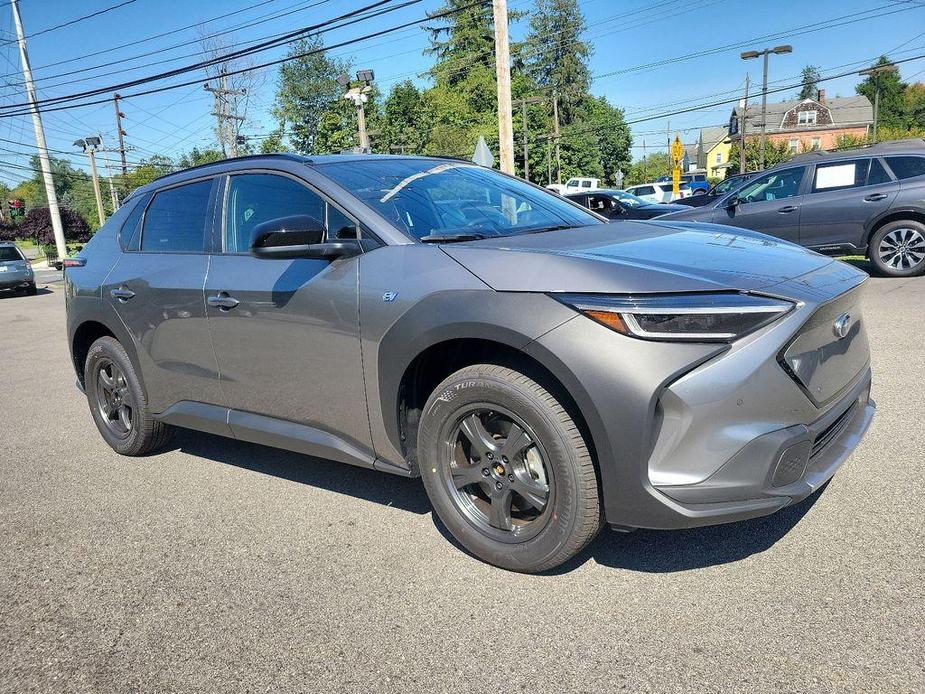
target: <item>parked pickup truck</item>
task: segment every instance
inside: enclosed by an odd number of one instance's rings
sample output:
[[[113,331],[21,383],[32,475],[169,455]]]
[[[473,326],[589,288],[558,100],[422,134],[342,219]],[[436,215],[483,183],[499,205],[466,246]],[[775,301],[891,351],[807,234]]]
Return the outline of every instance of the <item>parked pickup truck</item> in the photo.
[[[580,191],[595,190],[599,189],[601,181],[597,178],[583,177],[572,177],[564,184],[550,184],[545,187],[563,195]]]

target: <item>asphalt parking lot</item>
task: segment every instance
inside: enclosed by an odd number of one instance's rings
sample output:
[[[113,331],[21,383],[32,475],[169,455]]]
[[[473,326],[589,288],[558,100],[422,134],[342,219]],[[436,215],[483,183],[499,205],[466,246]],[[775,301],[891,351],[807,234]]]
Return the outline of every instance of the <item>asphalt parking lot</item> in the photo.
[[[733,525],[679,532],[641,531],[628,535],[605,531],[589,549],[554,575],[520,576],[484,565],[454,547],[430,511],[422,486],[415,481],[193,432],[180,432],[167,452],[141,460],[118,457],[101,440],[75,384],[65,341],[62,284],[53,283],[36,297],[0,297],[0,692],[65,692],[616,691],[863,691],[908,692],[925,690],[923,606],[925,556],[925,459],[925,279],[899,280],[871,279],[864,305],[872,345],[877,415],[866,440],[823,492],[775,516]]]

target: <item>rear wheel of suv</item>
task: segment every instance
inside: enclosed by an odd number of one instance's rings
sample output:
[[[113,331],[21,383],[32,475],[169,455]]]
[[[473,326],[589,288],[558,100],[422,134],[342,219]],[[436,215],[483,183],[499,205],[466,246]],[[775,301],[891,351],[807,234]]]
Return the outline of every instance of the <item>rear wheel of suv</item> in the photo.
[[[578,552],[596,536],[601,526],[601,512],[596,472],[584,438],[573,420],[561,403],[538,383],[520,372],[498,365],[482,364],[463,368],[445,379],[428,399],[423,411],[418,439],[418,458],[424,483],[435,512],[456,539],[479,559],[504,568],[522,572],[540,572],[560,565]]]
[[[25,290],[26,295],[33,296],[37,295],[37,288],[35,283],[34,282],[28,286]]]
[[[145,455],[163,446],[169,438],[170,431],[167,425],[154,420],[147,406],[146,394],[127,354],[121,344],[113,337],[101,337],[91,345],[85,362],[84,375],[85,391],[93,418],[103,438],[118,453],[130,456]]]
[[[868,256],[879,272],[887,276],[904,277],[918,276],[925,272],[925,224],[911,220],[900,220],[886,224],[875,232],[871,239]]]

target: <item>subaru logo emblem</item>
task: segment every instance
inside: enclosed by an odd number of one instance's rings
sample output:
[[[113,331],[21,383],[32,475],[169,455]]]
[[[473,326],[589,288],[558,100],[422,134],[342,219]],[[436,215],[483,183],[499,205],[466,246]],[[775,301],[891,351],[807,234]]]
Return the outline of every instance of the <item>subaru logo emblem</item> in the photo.
[[[399,293],[392,291],[387,291],[382,296],[382,300],[388,303],[393,302],[397,297]]]
[[[849,314],[843,313],[834,320],[833,327],[833,332],[838,339],[843,339],[848,335],[851,322],[851,318]]]

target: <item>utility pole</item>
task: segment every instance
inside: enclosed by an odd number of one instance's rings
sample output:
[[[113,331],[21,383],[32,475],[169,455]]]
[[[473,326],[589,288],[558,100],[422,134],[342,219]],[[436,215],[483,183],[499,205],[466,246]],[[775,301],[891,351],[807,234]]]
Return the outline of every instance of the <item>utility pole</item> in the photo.
[[[763,56],[763,71],[762,104],[760,151],[760,170],[764,170],[765,166],[766,131],[767,109],[768,79],[768,63],[770,54],[784,54],[792,52],[792,46],[788,45],[783,45],[772,48],[765,49],[761,51],[748,51],[740,53],[740,58],[744,60],[757,58]]]
[[[553,97],[554,134],[555,138],[556,168],[556,180],[558,184],[561,184],[561,164],[560,141],[560,131],[558,105],[558,94],[554,90]]]
[[[896,72],[898,67],[894,64],[886,64],[859,71],[859,75],[868,77],[873,76],[875,87],[875,96],[873,112],[873,133],[872,135],[873,143],[877,143],[878,137],[879,104],[880,96],[880,78],[882,74],[890,72]]]
[[[119,151],[121,160],[122,178],[123,189],[125,187],[127,174],[126,150],[124,142],[124,137],[126,134],[122,127],[122,119],[126,116],[121,111],[119,107],[119,101],[121,97],[118,93],[114,93],[113,98],[115,114],[116,129],[119,145]]]
[[[106,167],[108,183],[113,213],[114,212],[119,209],[120,206],[113,180],[111,165],[108,159],[103,159]]]
[[[508,23],[507,0],[492,0],[495,41],[495,53],[498,111],[500,170],[505,173],[514,175],[513,131],[510,74],[510,59],[508,29]]]
[[[529,181],[529,150],[528,139],[529,129],[527,109],[528,104],[542,103],[547,100],[542,97],[530,97],[524,99],[513,101],[511,105],[520,105],[522,114],[522,137],[524,165],[524,179]]]
[[[740,163],[739,161],[740,174],[744,174],[746,170],[746,127],[747,119],[748,97],[750,82],[750,74],[746,74],[745,93],[742,103],[742,108],[740,118]]]
[[[213,87],[207,82],[203,88],[214,95],[215,101],[215,109],[212,114],[217,120],[217,133],[223,156],[227,157],[229,148],[233,157],[238,157],[237,130],[233,121],[243,122],[245,118],[236,114],[237,106],[237,97],[246,95],[246,90],[235,90],[227,88],[227,74],[223,68],[218,79],[219,87]],[[232,97],[230,108],[228,97]]]
[[[643,181],[648,182],[647,168],[647,164],[646,143],[644,138],[642,145],[643,153]]]
[[[17,35],[23,74],[28,100],[30,104],[38,154],[52,223],[58,257],[62,259],[68,256],[63,226],[60,214],[41,118],[36,104],[37,100],[29,61],[26,48],[25,38],[18,6],[18,0],[10,0]]]

